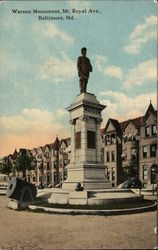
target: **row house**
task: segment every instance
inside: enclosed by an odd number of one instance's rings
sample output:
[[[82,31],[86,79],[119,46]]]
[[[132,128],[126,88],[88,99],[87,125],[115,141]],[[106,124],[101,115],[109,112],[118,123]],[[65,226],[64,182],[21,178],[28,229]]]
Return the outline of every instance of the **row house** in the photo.
[[[67,178],[67,174],[66,167],[70,162],[70,138],[59,140],[57,137],[54,143],[39,147],[32,150],[32,155],[36,162],[36,166],[34,170],[28,171],[27,177],[29,181],[37,185],[38,186],[41,184],[45,186],[46,187],[53,186],[53,187],[59,184]]]
[[[58,166],[59,164],[58,160],[59,142],[58,138],[57,137],[54,143],[45,145],[38,148],[34,148],[32,151],[32,155],[35,160],[36,164],[35,168],[27,173],[27,175],[28,181],[32,182],[38,186],[41,184],[45,186],[54,186],[58,184],[59,182],[59,170]]]
[[[33,148],[32,150],[24,149],[20,149],[18,153],[15,149],[15,152],[11,155],[10,156],[11,158],[13,163],[16,162],[16,158],[18,154],[19,154],[24,150],[26,151],[28,155],[32,158],[31,165],[31,170],[27,170],[26,173],[26,180],[36,185],[37,186],[43,185],[46,187],[56,186],[67,178],[67,174],[66,167],[70,162],[71,153],[70,142],[70,138],[63,139],[59,141],[57,137],[54,142],[54,143],[44,145],[37,148]],[[22,172],[19,172],[13,171],[14,172],[13,174],[21,178],[23,177],[23,176]]]
[[[103,132],[102,148],[102,152],[104,155],[104,159],[103,161],[106,167],[106,174],[108,179],[112,184],[112,186],[116,186],[123,181],[124,177],[124,169],[129,165],[133,166],[137,176],[139,177],[144,187],[152,184],[154,176],[153,172],[154,168],[158,168],[157,163],[158,156],[157,143],[157,113],[154,109],[151,103],[150,104],[145,115],[134,119],[130,119],[126,121],[120,123],[116,120],[112,119],[109,119]]]
[[[122,155],[121,153],[122,166],[123,170],[126,166],[132,165],[135,171],[137,176],[139,175],[139,150],[140,132],[140,126],[142,119],[142,117],[139,117],[134,119],[130,119],[127,121],[123,121],[125,122],[120,123],[122,131]]]
[[[121,181],[121,175],[122,177],[121,170],[121,158],[122,146],[121,141],[122,133],[120,125],[118,121],[114,119],[109,119],[104,130],[102,138],[102,163],[105,164],[106,168],[105,168],[107,179],[108,180],[111,182],[112,186],[113,187],[117,186]]]
[[[144,187],[146,187],[154,182],[152,175],[153,166],[156,166],[158,163],[158,159],[157,140],[157,113],[154,109],[151,103],[150,104],[146,113],[143,118],[140,129],[140,138],[139,153],[140,157],[139,166],[139,175]]]
[[[68,139],[63,139],[60,141],[59,148],[59,181],[60,183],[65,180],[67,179],[67,171],[66,166],[70,164],[71,151],[71,147],[70,142],[71,142],[70,138],[66,138]]]

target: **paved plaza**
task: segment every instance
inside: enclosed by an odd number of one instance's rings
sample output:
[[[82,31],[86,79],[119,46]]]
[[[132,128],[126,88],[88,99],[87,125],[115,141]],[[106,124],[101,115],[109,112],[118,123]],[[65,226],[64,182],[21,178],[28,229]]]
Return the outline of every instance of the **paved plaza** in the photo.
[[[101,216],[89,216],[85,215],[81,216],[57,215],[40,213],[35,213],[23,211],[20,212],[12,210],[6,208],[6,204],[7,200],[5,196],[0,196],[0,249],[12,249],[16,250],[21,249],[64,249],[153,249],[156,244],[156,236],[154,233],[154,228],[156,225],[156,212],[150,212],[132,215],[112,216],[107,217]]]

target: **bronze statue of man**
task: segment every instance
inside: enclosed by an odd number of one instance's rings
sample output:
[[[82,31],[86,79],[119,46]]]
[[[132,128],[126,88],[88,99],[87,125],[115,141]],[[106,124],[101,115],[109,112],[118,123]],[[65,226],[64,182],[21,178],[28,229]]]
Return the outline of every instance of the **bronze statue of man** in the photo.
[[[81,52],[82,56],[79,56],[78,59],[77,66],[79,79],[80,89],[80,93],[86,93],[86,90],[89,77],[90,72],[92,72],[92,66],[88,57],[86,57],[86,54],[87,50],[85,47],[81,49]]]

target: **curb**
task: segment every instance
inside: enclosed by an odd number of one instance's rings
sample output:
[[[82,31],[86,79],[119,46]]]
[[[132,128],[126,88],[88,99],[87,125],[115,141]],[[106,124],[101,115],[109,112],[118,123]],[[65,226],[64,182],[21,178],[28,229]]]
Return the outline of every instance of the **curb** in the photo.
[[[45,212],[55,214],[61,214],[78,215],[115,215],[130,214],[146,212],[150,211],[154,211],[157,205],[156,201],[153,205],[149,205],[149,206],[135,208],[121,209],[103,210],[95,210],[77,209],[66,209],[56,208],[42,207],[34,205],[30,205],[27,207],[31,210],[39,212]]]

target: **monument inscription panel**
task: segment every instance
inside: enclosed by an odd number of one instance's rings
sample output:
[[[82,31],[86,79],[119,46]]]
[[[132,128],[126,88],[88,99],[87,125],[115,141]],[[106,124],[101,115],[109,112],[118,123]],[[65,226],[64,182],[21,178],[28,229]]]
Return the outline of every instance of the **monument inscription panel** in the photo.
[[[76,132],[75,136],[76,138],[75,137],[76,141],[76,149],[80,149],[81,147],[81,131],[77,131],[79,132]]]
[[[90,149],[95,149],[96,147],[96,135],[95,131],[87,131],[87,147]]]

